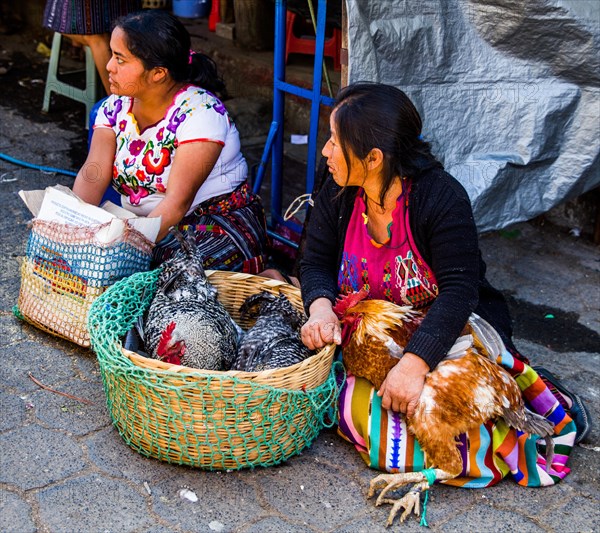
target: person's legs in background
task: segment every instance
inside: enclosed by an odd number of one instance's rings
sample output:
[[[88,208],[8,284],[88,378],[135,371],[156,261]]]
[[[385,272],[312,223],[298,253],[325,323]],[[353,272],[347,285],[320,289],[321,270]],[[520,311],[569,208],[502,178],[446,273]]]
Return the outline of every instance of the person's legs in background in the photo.
[[[82,35],[70,34],[65,34],[65,36],[72,40],[76,44],[90,47],[96,68],[100,77],[102,84],[107,95],[110,95],[110,88],[106,66],[111,57],[110,44],[110,34],[105,33],[101,34]]]

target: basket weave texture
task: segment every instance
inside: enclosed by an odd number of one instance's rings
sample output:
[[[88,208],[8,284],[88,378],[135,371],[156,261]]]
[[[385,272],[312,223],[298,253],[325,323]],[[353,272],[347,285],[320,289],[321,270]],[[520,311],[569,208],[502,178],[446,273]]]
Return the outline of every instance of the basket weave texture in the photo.
[[[64,338],[85,347],[90,345],[87,324],[88,313],[93,301],[115,282],[132,274],[149,269],[153,245],[139,232],[124,223],[124,232],[116,241],[104,244],[96,239],[96,234],[106,228],[107,224],[92,226],[76,226],[34,219],[32,223],[25,256],[21,266],[21,285],[15,314],[40,329],[56,336]]]
[[[95,301],[90,312],[88,324],[93,348],[97,354],[103,378],[109,412],[115,425],[128,445],[142,454],[169,462],[215,470],[274,465],[296,454],[309,445],[323,427],[336,420],[335,409],[338,392],[336,376],[340,363],[332,364],[335,347],[331,344],[304,361],[290,367],[256,372],[229,371],[225,372],[196,370],[151,359],[123,348],[121,339],[149,306],[156,289],[157,271],[136,274],[117,283]],[[296,288],[281,282],[247,274],[218,271],[207,271],[208,280],[217,288],[219,299],[242,328],[250,325],[239,318],[239,307],[249,295],[265,290],[274,294],[285,294],[294,306],[302,310],[300,294]]]

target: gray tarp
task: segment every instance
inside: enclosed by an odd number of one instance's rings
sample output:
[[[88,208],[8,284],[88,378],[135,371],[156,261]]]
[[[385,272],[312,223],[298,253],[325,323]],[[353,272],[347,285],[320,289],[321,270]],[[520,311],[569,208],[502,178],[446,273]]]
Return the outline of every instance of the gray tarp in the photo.
[[[480,0],[346,0],[348,17],[349,82],[367,80],[392,84],[408,92],[423,116],[425,138],[432,142],[435,153],[447,168],[466,188],[472,200],[478,227],[481,231],[497,229],[515,222],[529,219],[568,199],[573,198],[600,184],[600,3],[596,0]]]

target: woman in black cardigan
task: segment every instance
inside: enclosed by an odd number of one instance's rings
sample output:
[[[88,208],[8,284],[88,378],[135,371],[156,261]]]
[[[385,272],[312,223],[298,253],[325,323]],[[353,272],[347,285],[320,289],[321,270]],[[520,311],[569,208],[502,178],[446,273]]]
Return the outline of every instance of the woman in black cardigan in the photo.
[[[365,256],[374,253],[386,253],[393,257],[388,238],[405,223],[397,210],[401,197],[408,214],[408,232],[426,268],[430,270],[436,282],[437,294],[419,302],[429,307],[426,317],[405,348],[403,356],[381,387],[382,407],[411,415],[421,392],[425,374],[437,366],[460,334],[473,311],[490,323],[499,334],[512,355],[525,362],[512,343],[511,321],[505,299],[485,278],[486,267],[479,250],[477,232],[469,197],[460,183],[447,173],[431,153],[429,144],[422,139],[420,116],[407,96],[397,88],[381,84],[361,83],[342,88],[331,116],[331,136],[323,149],[330,173],[315,201],[307,229],[305,246],[300,264],[300,277],[303,299],[309,318],[302,330],[302,340],[311,350],[332,342],[341,343],[340,325],[332,307],[344,283],[344,248],[357,248],[347,230],[359,205],[363,207],[362,217],[377,251],[366,250],[361,262],[369,264]],[[565,391],[567,405],[574,401],[580,405],[579,398]],[[362,268],[357,263],[350,268]]]

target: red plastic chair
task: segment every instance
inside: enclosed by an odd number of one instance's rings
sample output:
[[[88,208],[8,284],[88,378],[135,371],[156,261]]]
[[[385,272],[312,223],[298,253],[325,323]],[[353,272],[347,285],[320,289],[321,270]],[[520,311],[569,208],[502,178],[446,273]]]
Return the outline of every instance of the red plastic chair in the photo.
[[[285,61],[287,65],[289,54],[295,53],[299,54],[314,55],[315,51],[315,38],[311,23],[304,20],[296,14],[287,10],[286,23],[286,42]],[[341,32],[338,28],[333,28],[332,35],[325,38],[324,49],[324,57],[329,57],[333,58],[334,68],[338,72],[341,68],[340,58],[341,50]],[[294,30],[305,29],[310,28],[310,35],[297,36]]]

